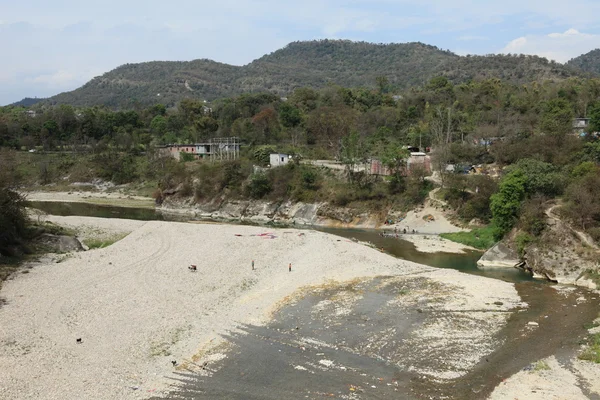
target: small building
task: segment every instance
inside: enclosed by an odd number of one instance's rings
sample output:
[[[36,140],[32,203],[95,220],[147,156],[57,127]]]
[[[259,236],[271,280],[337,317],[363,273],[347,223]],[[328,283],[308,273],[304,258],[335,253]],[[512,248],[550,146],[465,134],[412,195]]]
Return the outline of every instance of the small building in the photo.
[[[209,158],[213,161],[218,161],[235,160],[239,158],[240,148],[239,138],[235,137],[227,137],[225,138],[214,138],[206,142],[191,144],[170,144],[159,147],[159,152],[163,155],[170,155],[179,161],[181,153],[185,153],[192,154],[195,159],[200,159]]]
[[[575,118],[573,122],[573,133],[578,136],[584,136],[587,134],[589,127],[590,118]]]
[[[410,156],[407,160],[407,166],[409,175],[413,169],[417,168],[422,168],[427,174],[431,174],[431,157],[424,152],[410,152]]]
[[[172,145],[168,145],[169,152],[175,159],[179,160],[180,158],[180,154],[182,153],[186,153],[195,154],[195,145],[193,144],[176,144]]]
[[[390,176],[391,172],[389,168],[384,165],[381,160],[377,159],[371,159],[370,162],[369,174],[374,175]]]
[[[211,152],[211,145],[208,143],[198,143],[200,144],[195,144],[195,154],[198,159],[209,157],[212,153]]]
[[[270,166],[273,167],[282,166],[287,164],[291,161],[292,157],[291,155],[278,153],[272,153],[274,154],[270,154]]]

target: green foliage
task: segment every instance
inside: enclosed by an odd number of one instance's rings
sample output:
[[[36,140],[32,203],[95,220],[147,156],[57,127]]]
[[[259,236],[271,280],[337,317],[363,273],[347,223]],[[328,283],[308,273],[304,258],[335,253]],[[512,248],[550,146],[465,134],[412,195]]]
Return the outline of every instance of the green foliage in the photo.
[[[15,178],[14,170],[15,166],[15,160],[12,153],[11,153],[0,148],[0,252],[1,255],[11,255],[13,246],[19,245],[25,236],[28,225],[28,221],[25,209],[26,204],[25,199],[17,190],[18,182]]]
[[[589,133],[594,132],[600,132],[600,100],[599,100],[594,103],[594,104],[590,106],[590,109],[588,115],[590,119]],[[600,61],[598,65],[600,69]]]
[[[575,58],[568,61],[567,65],[575,67],[580,69],[584,71],[593,73],[600,74],[600,49],[595,49],[585,54]]]
[[[578,356],[579,359],[589,361],[596,363],[600,363],[600,333],[596,333],[588,337],[586,349]]]
[[[520,170],[525,178],[525,188],[528,195],[532,196],[536,194],[540,194],[547,197],[552,197],[561,194],[564,188],[564,184],[566,179],[562,172],[554,165],[534,159],[524,159],[519,161],[507,170],[512,171]]]
[[[378,44],[340,40],[321,40],[315,41],[290,43],[284,48],[262,57],[245,66],[234,66],[207,60],[196,60],[188,62],[149,62],[123,65],[92,80],[77,90],[59,94],[46,101],[53,104],[70,104],[80,106],[105,105],[115,108],[130,108],[134,106],[154,104],[158,102],[171,106],[185,98],[214,100],[242,93],[266,91],[287,95],[299,87],[322,88],[328,86],[333,76],[337,84],[349,87],[377,88],[379,92],[402,90],[418,86],[430,80],[434,83],[434,90],[445,91],[451,88],[443,79],[455,84],[465,83],[481,77],[496,77],[517,85],[540,79],[559,80],[583,74],[579,71],[535,56],[521,56],[503,55],[462,57],[450,52],[420,43]],[[314,108],[314,100],[305,95],[299,109],[306,111]],[[193,91],[188,90],[182,82],[186,83]]]
[[[598,164],[600,164],[600,140],[596,140],[596,141],[588,143],[585,144],[583,153],[585,159],[587,159]]]
[[[524,255],[526,246],[533,242],[534,238],[528,234],[524,232],[520,232],[516,235],[515,240],[515,242],[517,246],[517,250],[518,254],[522,257]]]
[[[252,178],[248,186],[248,192],[250,196],[255,199],[259,199],[265,196],[271,192],[272,188],[271,183],[266,175],[261,173],[262,174],[255,174]]]
[[[254,148],[252,155],[253,158],[259,165],[264,166],[268,165],[270,161],[270,154],[276,153],[275,147],[271,146],[265,145],[263,146],[258,146]]]
[[[185,152],[180,152],[179,157],[180,157],[180,161],[185,163],[186,162],[190,162],[195,160],[194,154]]]
[[[512,228],[517,220],[522,201],[525,197],[525,191],[526,177],[519,168],[504,177],[499,186],[499,191],[490,197],[490,208],[493,218],[493,223],[498,229],[498,239]]]
[[[543,133],[555,135],[563,135],[568,133],[572,130],[572,126],[574,114],[570,103],[565,98],[556,98],[543,103],[540,128]]]
[[[300,110],[296,107],[286,102],[281,104],[279,111],[279,118],[281,122],[284,127],[289,128],[297,127],[302,121],[302,116]]]
[[[446,233],[439,234],[440,236],[446,239],[463,244],[482,250],[486,250],[492,247],[497,242],[496,238],[500,235],[499,228],[493,225],[489,225],[485,227],[474,229],[468,232]]]

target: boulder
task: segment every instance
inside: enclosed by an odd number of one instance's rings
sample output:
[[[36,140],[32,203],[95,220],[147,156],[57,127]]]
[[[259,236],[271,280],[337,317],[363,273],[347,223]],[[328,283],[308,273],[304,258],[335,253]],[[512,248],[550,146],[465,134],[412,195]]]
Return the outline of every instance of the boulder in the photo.
[[[84,251],[84,248],[81,243],[77,238],[69,236],[61,235],[56,235],[45,233],[40,236],[39,239],[42,243],[50,248],[54,252],[59,253],[63,253],[75,251]]]
[[[477,263],[478,267],[483,268],[513,268],[521,262],[517,253],[501,241],[484,253]]]

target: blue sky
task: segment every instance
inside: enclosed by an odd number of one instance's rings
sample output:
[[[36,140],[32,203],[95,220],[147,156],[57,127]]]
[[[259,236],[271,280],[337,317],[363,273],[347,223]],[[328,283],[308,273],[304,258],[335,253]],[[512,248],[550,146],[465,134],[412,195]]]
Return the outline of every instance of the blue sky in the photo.
[[[158,60],[187,60],[206,58],[241,66],[292,41],[330,38],[360,40],[381,43],[419,41],[462,54],[514,53],[537,54],[562,62],[600,46],[600,0],[419,0],[307,0],[299,1],[273,0],[181,0],[172,2],[149,0],[107,0],[91,3],[79,0],[31,0],[20,2],[0,0],[0,106],[27,97],[44,97],[79,87],[93,77],[125,63]]]

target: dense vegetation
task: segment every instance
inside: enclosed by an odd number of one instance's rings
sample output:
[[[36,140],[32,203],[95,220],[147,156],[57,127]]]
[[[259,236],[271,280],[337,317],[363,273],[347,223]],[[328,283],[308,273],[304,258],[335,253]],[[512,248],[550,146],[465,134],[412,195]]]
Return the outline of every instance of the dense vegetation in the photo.
[[[239,67],[207,60],[198,60],[187,62],[166,62],[160,61],[123,65],[92,80],[77,90],[60,94],[49,99],[50,104],[68,104],[78,106],[106,105],[113,108],[129,108],[139,105],[144,106],[160,103],[170,106],[185,98],[209,100],[245,93],[268,92],[282,96],[286,96],[298,87],[322,88],[330,84],[352,87],[380,87],[386,91],[395,93],[411,87],[421,86],[435,76],[444,75],[454,84],[489,78],[498,78],[514,84],[523,84],[535,81],[558,80],[583,75],[582,71],[570,66],[566,66],[535,56],[514,55],[462,56],[420,43],[390,44],[377,44],[336,40],[315,41],[291,43],[284,48],[262,57],[245,66]]]
[[[475,237],[481,247],[491,237],[498,239],[517,226],[523,234],[517,239],[524,245],[536,239],[545,229],[543,213],[551,199],[562,198],[564,217],[596,239],[600,240],[600,141],[591,133],[600,131],[600,80],[577,78],[519,85],[497,79],[477,80],[455,86],[446,76],[437,76],[421,87],[405,91],[395,98],[386,92],[387,82],[377,79],[378,89],[352,89],[331,85],[319,90],[304,88],[295,89],[286,100],[269,93],[246,94],[209,103],[186,98],[174,107],[159,105],[116,111],[103,107],[79,108],[65,105],[37,107],[35,117],[19,107],[0,108],[0,145],[24,150],[35,149],[39,152],[60,151],[55,154],[22,153],[21,170],[31,183],[67,182],[89,182],[97,178],[117,184],[135,182],[147,191],[159,189],[155,194],[159,202],[166,195],[194,196],[197,201],[218,203],[233,198],[327,202],[333,205],[384,212],[392,206],[405,209],[422,201],[431,187],[423,171],[415,171],[408,177],[403,168],[407,154],[403,146],[433,147],[433,168],[441,172],[442,194],[462,221],[490,224]],[[241,160],[233,163],[177,162],[156,152],[156,146],[167,143],[190,143],[217,136],[239,136],[244,143]],[[298,163],[257,173],[251,165],[266,166],[270,152],[294,153],[296,159],[338,159],[347,169],[339,173]],[[359,172],[356,168],[370,158],[379,158],[392,172],[391,176],[383,178]],[[472,175],[445,172],[448,164],[481,165],[482,174]],[[573,134],[573,117],[589,116],[591,124],[584,137]],[[500,179],[491,177],[500,172]]]
[[[567,65],[577,68],[583,71],[596,74],[600,74],[600,49],[596,49],[585,54],[570,60]]]

